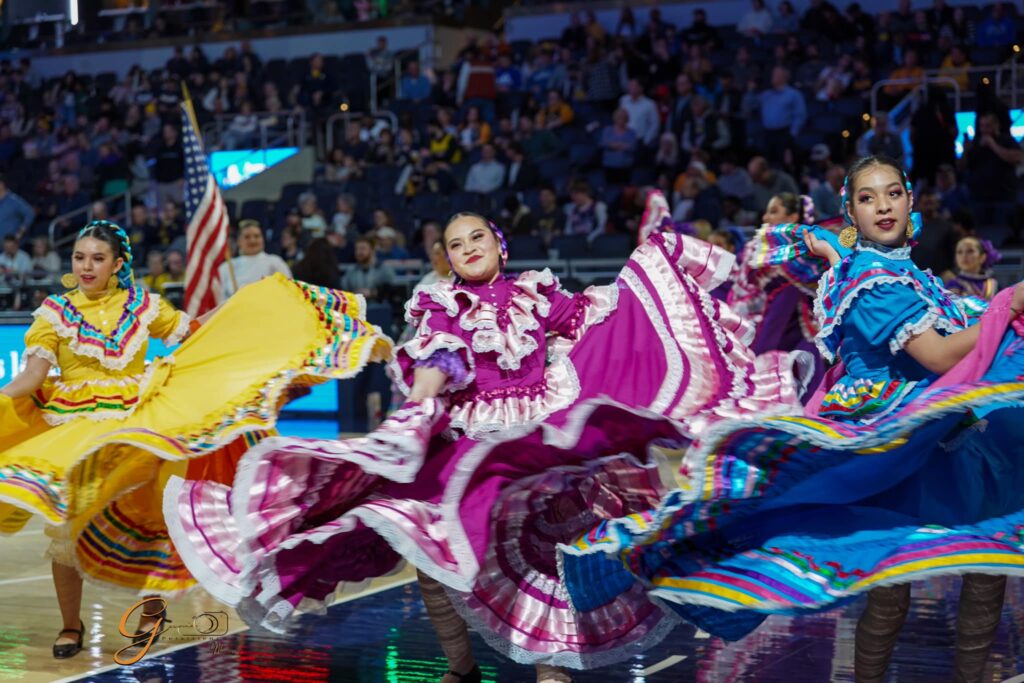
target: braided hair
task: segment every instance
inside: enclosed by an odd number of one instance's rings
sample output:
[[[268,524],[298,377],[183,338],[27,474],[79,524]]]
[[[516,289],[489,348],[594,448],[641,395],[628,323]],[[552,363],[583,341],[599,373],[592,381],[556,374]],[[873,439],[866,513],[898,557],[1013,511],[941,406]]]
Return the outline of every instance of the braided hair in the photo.
[[[88,237],[94,238],[107,244],[111,249],[115,257],[123,259],[123,264],[116,274],[119,289],[129,289],[133,287],[134,281],[132,266],[133,260],[133,254],[129,237],[125,231],[115,223],[104,220],[94,220],[87,224],[79,233],[77,237],[78,240]]]
[[[451,217],[445,225],[442,231],[443,236],[449,227],[458,220],[465,218],[472,218],[478,220],[491,231],[499,245],[500,256],[499,263],[500,270],[503,271],[508,259],[508,244],[505,236],[502,230],[494,223],[482,215],[474,212],[458,212]],[[455,283],[460,283],[464,280],[456,272],[447,253],[447,248],[445,244],[445,253],[450,267],[455,278]]]

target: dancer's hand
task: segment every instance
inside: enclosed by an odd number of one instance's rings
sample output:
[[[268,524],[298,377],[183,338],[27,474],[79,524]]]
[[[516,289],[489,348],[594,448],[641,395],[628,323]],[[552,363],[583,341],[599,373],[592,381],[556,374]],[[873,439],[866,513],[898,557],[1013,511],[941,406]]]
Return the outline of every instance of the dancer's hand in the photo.
[[[811,230],[805,229],[803,233],[803,239],[811,254],[826,259],[832,267],[841,260],[837,251],[826,241],[820,239],[813,235]]]
[[[1014,313],[1014,318],[1019,317],[1024,313],[1024,281],[1015,286],[1010,306]]]

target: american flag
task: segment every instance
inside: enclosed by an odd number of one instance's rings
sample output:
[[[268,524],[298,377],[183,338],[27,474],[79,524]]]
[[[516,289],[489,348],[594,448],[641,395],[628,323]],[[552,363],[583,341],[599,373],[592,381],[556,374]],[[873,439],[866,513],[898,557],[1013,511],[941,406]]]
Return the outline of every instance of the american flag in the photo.
[[[192,318],[201,315],[216,307],[215,290],[220,287],[219,268],[224,261],[228,234],[229,217],[218,187],[210,171],[200,138],[196,130],[190,100],[182,104],[184,154],[185,160],[185,205],[187,220],[187,261],[185,279],[185,310]]]

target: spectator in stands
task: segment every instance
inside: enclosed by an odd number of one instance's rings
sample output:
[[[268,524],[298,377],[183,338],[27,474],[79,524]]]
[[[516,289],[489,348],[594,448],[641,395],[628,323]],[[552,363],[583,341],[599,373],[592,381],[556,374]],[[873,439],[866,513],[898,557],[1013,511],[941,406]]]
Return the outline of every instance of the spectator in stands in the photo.
[[[462,148],[469,152],[491,142],[492,136],[492,126],[482,118],[480,108],[476,106],[471,106],[466,109],[464,120],[459,129],[459,140]]]
[[[438,221],[431,220],[423,223],[415,236],[415,245],[410,254],[410,257],[423,261],[429,261],[431,257],[430,251],[433,244],[442,239],[442,228]]]
[[[562,152],[562,146],[558,138],[548,129],[535,129],[534,120],[527,116],[521,116],[519,120],[519,133],[517,138],[528,158],[535,162],[539,162]]]
[[[379,265],[376,261],[373,240],[367,237],[359,237],[355,243],[355,265],[347,270],[341,280],[341,289],[359,294],[371,300],[386,296],[386,290],[395,284],[395,276],[392,270],[385,265]]]
[[[56,199],[57,214],[61,215],[69,213],[85,207],[89,202],[89,198],[87,194],[81,190],[79,176],[70,174],[63,177],[61,190]]]
[[[801,21],[801,27],[806,31],[812,33],[822,33],[827,25],[826,15],[829,9],[835,11],[835,7],[825,0],[810,0],[810,6],[806,11]]]
[[[162,251],[156,249],[152,249],[146,254],[147,272],[141,279],[144,288],[151,292],[164,296],[164,286],[170,277],[165,268],[164,255]]]
[[[471,166],[467,175],[465,185],[465,191],[486,194],[492,193],[503,186],[506,170],[504,165],[497,160],[495,148],[488,144],[481,147],[481,159]]]
[[[903,141],[899,135],[890,128],[888,113],[880,110],[872,121],[872,127],[870,133],[866,133],[858,142],[857,148],[859,156],[876,155],[883,155],[899,161],[904,157]]]
[[[523,89],[523,74],[519,66],[513,63],[511,55],[503,52],[498,57],[495,73],[495,81],[497,93],[497,115],[501,117],[510,116],[521,107],[521,99],[520,94]]]
[[[6,176],[0,173],[0,236],[14,235],[18,240],[24,237],[34,220],[36,211],[23,198],[8,189],[6,182]]]
[[[587,34],[586,29],[578,12],[574,12],[570,15],[569,24],[562,32],[561,37],[560,44],[577,53],[582,51],[586,45],[587,41]]]
[[[184,155],[178,129],[175,125],[167,124],[163,126],[161,139],[154,148],[153,179],[157,187],[157,200],[161,204],[169,200],[179,203],[183,201]]]
[[[324,72],[324,58],[320,53],[314,53],[309,60],[309,68],[293,91],[293,102],[301,108],[315,112],[325,109],[333,104],[330,98],[332,87],[330,77]]]
[[[853,2],[846,9],[846,16],[850,27],[854,36],[858,38],[864,38],[868,44],[873,40],[875,33],[875,24],[874,20],[868,13],[864,12],[859,2]]]
[[[349,193],[342,193],[337,196],[335,212],[332,217],[331,227],[331,231],[344,233],[348,236],[353,237],[358,233],[358,227],[355,221],[355,211],[357,204],[355,196]]]
[[[680,145],[674,133],[666,131],[659,137],[659,144],[655,154],[654,164],[656,171],[660,174],[665,174],[670,177],[674,177],[678,172],[680,168]]]
[[[56,283],[61,273],[61,260],[46,236],[37,236],[32,241],[32,247],[31,268],[29,276],[32,280],[50,283]]]
[[[315,285],[335,289],[339,287],[339,267],[332,245],[324,238],[315,238],[309,245],[301,259],[294,267],[294,273],[295,279]]]
[[[690,115],[685,125],[681,142],[681,148],[691,155],[696,151],[715,152],[731,147],[731,132],[727,124],[714,113],[705,97],[701,95],[697,95],[690,99]]]
[[[628,126],[630,114],[625,109],[620,107],[613,115],[613,123],[603,129],[600,140],[600,145],[602,152],[601,163],[608,181],[618,185],[625,185],[629,183],[632,169],[634,165],[638,148],[638,134]]]
[[[92,203],[89,214],[89,220],[109,220],[110,218],[109,208],[105,201],[100,200]]]
[[[402,237],[398,231],[389,226],[383,226],[374,231],[374,239],[376,243],[376,256],[378,260],[382,262],[389,261],[404,260],[409,258],[409,254],[403,245]]]
[[[742,200],[737,196],[727,195],[722,198],[722,218],[719,223],[720,227],[724,229],[733,227],[740,228],[757,226],[758,222],[756,213],[742,208]]]
[[[532,67],[529,71],[526,81],[526,87],[527,91],[535,101],[541,101],[547,91],[551,89],[553,81],[554,69],[551,60],[551,55],[548,50],[543,49],[538,52],[534,58]]]
[[[406,65],[405,72],[401,80],[400,89],[399,94],[401,98],[419,102],[427,101],[430,97],[433,87],[432,80],[420,72],[420,63],[414,59]]]
[[[184,225],[178,205],[172,200],[168,200],[163,203],[156,223],[146,235],[144,242],[147,248],[156,248],[166,249],[176,242],[184,241]]]
[[[964,161],[968,172],[968,186],[972,201],[990,203],[1008,203],[1016,201],[1018,183],[1016,168],[1024,159],[1024,152],[1019,144],[1009,132],[1002,131],[999,119],[994,113],[985,113],[978,117],[977,137],[973,140],[965,141]]]
[[[972,45],[976,44],[976,26],[974,21],[968,17],[963,5],[957,5],[952,12],[952,20],[947,27],[954,41],[961,45]]]
[[[417,286],[427,286],[443,281],[451,281],[452,277],[451,268],[448,260],[443,241],[439,238],[431,244],[429,251],[429,261],[432,267],[431,272],[427,273],[417,284]]]
[[[446,130],[440,120],[428,125],[429,142],[428,143],[430,156],[436,160],[448,164],[458,164],[462,158],[462,151],[454,134]]]
[[[631,41],[637,37],[637,30],[635,17],[631,7],[627,5],[620,10],[620,15],[614,33],[615,36],[622,37]]]
[[[894,105],[904,96],[920,84],[924,77],[924,70],[920,65],[917,51],[908,47],[903,53],[903,58],[900,66],[890,72],[889,79],[898,79],[910,81],[906,83],[886,85],[883,90],[889,101],[890,105]]]
[[[945,77],[950,78],[956,81],[961,91],[966,91],[969,87],[969,74],[968,70],[972,65],[964,48],[960,45],[954,45],[942,61],[939,75]]]
[[[981,21],[977,28],[975,43],[978,47],[1005,47],[1013,44],[1016,37],[1016,26],[1013,18],[1006,10],[1003,2],[996,2],[991,9],[991,13],[988,17]]]
[[[331,153],[330,157],[324,168],[324,179],[328,182],[339,183],[343,183],[351,179],[355,179],[362,176],[362,167],[353,155],[348,154],[341,148],[335,148]]]
[[[546,129],[553,130],[573,122],[575,114],[572,108],[563,98],[560,92],[556,90],[550,90],[547,94],[545,105],[540,111],[537,116],[537,127]]]
[[[588,51],[582,74],[583,88],[586,94],[587,101],[603,107],[610,108],[611,104],[619,97],[621,91],[619,83],[617,67],[610,59],[606,58],[603,47],[599,44],[595,44],[588,47]]]
[[[957,175],[953,166],[949,164],[943,164],[938,169],[935,176],[935,187],[940,196],[940,202],[942,213],[948,217],[959,211],[968,207],[970,198],[966,187],[958,183]]]
[[[782,0],[777,7],[772,26],[772,33],[779,35],[795,34],[800,29],[800,18],[798,17],[792,4],[789,0]]]
[[[505,199],[500,214],[502,226],[507,229],[511,236],[532,236],[537,234],[536,224],[530,208],[520,201],[516,194],[510,194]]]
[[[596,200],[591,186],[583,181],[576,181],[569,187],[570,202],[565,208],[565,233],[569,235],[585,235],[589,243],[598,236],[605,233],[608,217],[607,207],[604,202]]]
[[[716,45],[719,41],[719,36],[717,30],[710,26],[707,22],[707,16],[705,10],[698,8],[693,10],[693,21],[691,26],[681,32],[680,36],[683,42],[689,45],[711,46]]]
[[[912,116],[911,123],[910,148],[914,151],[911,174],[913,182],[923,181],[931,184],[937,169],[940,165],[956,163],[956,146],[957,128],[953,108],[944,88],[929,85],[925,101]]]
[[[236,292],[235,283],[239,288],[276,273],[281,273],[290,278],[292,274],[286,263],[278,256],[266,253],[263,229],[257,220],[245,219],[239,222],[238,235],[238,255],[230,261],[234,276],[233,283],[227,262],[221,265],[218,272],[222,287],[214,292],[219,304]]]
[[[799,195],[799,189],[792,177],[784,171],[773,169],[769,164],[765,157],[758,156],[751,159],[748,163],[747,169],[753,185],[750,208],[759,212],[763,212],[772,196],[785,192],[795,195]]]
[[[795,139],[802,129],[807,119],[806,103],[802,93],[789,85],[789,71],[782,67],[774,67],[771,76],[771,88],[757,93],[755,84],[749,84],[744,108],[750,115],[759,111],[764,137],[764,147],[767,158],[775,162],[782,162],[787,150],[791,151],[794,145]]]
[[[751,177],[747,170],[738,164],[735,153],[726,153],[721,158],[717,182],[720,191],[726,196],[732,196],[744,201],[753,196],[754,186]]]
[[[371,73],[377,76],[379,87],[393,78],[394,72],[395,56],[389,47],[387,35],[379,35],[375,46],[369,50],[367,60],[367,65]]]
[[[281,232],[278,254],[289,268],[294,271],[295,264],[302,258],[303,252],[300,245],[301,230],[294,226],[288,225]]]
[[[19,240],[14,234],[6,234],[3,239],[3,247],[0,256],[0,274],[8,285],[20,285],[32,269],[32,261],[28,254],[19,248]]]
[[[525,156],[522,145],[517,142],[511,142],[506,149],[506,153],[508,160],[508,170],[505,181],[505,187],[520,192],[534,188],[539,184],[540,178],[539,173],[535,165]]]
[[[956,244],[960,237],[952,223],[939,213],[940,201],[938,193],[932,188],[923,188],[916,193],[915,208],[921,213],[922,229],[917,244],[912,248],[911,257],[915,264],[922,269],[929,269],[935,276],[945,280],[954,275]]]
[[[460,105],[457,98],[458,92],[458,83],[457,74],[450,70],[443,71],[439,80],[435,81],[432,97],[433,102],[436,107],[451,108],[456,108]]]
[[[222,139],[222,147],[229,150],[250,147],[254,144],[260,127],[258,117],[254,114],[252,104],[249,100],[245,100],[241,104],[238,112],[232,120]]]
[[[674,93],[668,114],[667,129],[675,135],[677,140],[681,138],[687,121],[690,115],[690,100],[695,95],[692,81],[687,73],[681,73],[675,78]],[[739,51],[744,50],[742,46]]]
[[[773,25],[773,18],[771,13],[766,6],[764,0],[752,0],[751,5],[751,9],[744,13],[737,24],[735,29],[741,34],[756,39],[766,35],[771,32]]]
[[[316,195],[308,191],[301,194],[298,199],[298,207],[301,215],[302,235],[302,240],[307,241],[314,238],[324,237],[327,231],[327,223],[322,211],[318,205]]]
[[[460,107],[474,106],[479,107],[483,119],[489,123],[496,122],[496,109],[497,89],[495,68],[494,61],[482,50],[478,47],[473,47],[469,52],[459,71],[456,98]]]
[[[347,264],[354,263],[355,259],[353,242],[346,232],[330,232],[327,236],[327,241],[331,247],[337,263],[343,263]]]
[[[186,269],[186,262],[185,253],[177,249],[167,251],[165,259],[168,278],[164,285],[166,291],[167,285],[184,284]]]
[[[836,218],[842,215],[841,197],[840,192],[843,186],[846,174],[845,168],[839,165],[831,165],[826,172],[825,181],[821,183],[810,193],[815,206],[815,218],[820,219]]]
[[[629,128],[636,133],[638,143],[640,147],[653,150],[660,132],[660,118],[655,102],[644,95],[641,83],[635,78],[629,81],[627,88],[627,93],[620,98],[619,105],[628,115]]]
[[[564,234],[566,221],[566,211],[559,206],[555,189],[548,184],[540,188],[538,196],[539,207],[535,217],[535,222],[538,233],[544,240],[546,244],[550,246],[552,238]]]
[[[852,58],[850,54],[842,54],[834,65],[825,67],[821,72],[815,82],[816,98],[820,101],[826,102],[837,100],[845,94],[853,79]]]

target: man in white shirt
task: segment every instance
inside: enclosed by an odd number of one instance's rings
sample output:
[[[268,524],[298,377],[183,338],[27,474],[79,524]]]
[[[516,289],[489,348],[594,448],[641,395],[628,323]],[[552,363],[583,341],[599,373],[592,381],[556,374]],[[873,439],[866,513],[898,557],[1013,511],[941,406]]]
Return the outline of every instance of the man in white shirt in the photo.
[[[466,192],[475,192],[485,194],[490,193],[500,188],[504,182],[505,176],[505,166],[496,160],[496,153],[494,147],[488,144],[481,147],[481,160],[471,166],[466,179],[465,188]]]
[[[21,282],[32,267],[32,261],[28,254],[20,249],[17,237],[13,235],[5,235],[3,242],[3,249],[0,255],[0,271],[8,283]]]
[[[619,106],[629,114],[629,128],[635,132],[640,142],[644,147],[652,148],[657,140],[660,130],[660,119],[657,108],[654,102],[643,94],[642,86],[637,79],[631,79],[628,84],[627,93],[620,98]]]
[[[231,260],[231,264],[238,289],[275,273],[282,273],[291,279],[292,275],[286,263],[278,256],[266,253],[264,235],[260,224],[257,220],[248,219],[240,221],[237,238],[239,255]],[[236,291],[227,263],[221,265],[218,271],[222,287],[214,291],[219,305]]]

